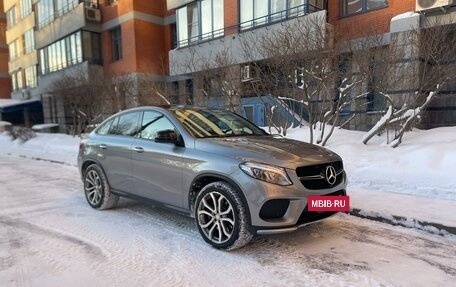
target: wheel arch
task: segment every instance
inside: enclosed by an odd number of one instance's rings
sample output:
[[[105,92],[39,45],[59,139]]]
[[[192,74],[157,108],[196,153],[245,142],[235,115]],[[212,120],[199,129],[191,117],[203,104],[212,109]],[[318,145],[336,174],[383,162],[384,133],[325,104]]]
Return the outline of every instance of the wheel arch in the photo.
[[[243,203],[247,210],[247,218],[249,226],[251,226],[251,220],[250,209],[248,203],[244,194],[238,184],[232,179],[228,177],[219,174],[211,173],[206,173],[197,176],[193,181],[190,187],[188,195],[188,201],[190,213],[191,217],[194,217],[194,211],[197,194],[201,191],[203,187],[211,183],[219,181],[223,181],[227,183],[233,187],[239,195]]]
[[[84,177],[84,175],[87,169],[90,165],[95,164],[99,166],[106,176],[106,173],[103,167],[97,160],[91,158],[87,158],[81,165],[80,168],[81,176]]]

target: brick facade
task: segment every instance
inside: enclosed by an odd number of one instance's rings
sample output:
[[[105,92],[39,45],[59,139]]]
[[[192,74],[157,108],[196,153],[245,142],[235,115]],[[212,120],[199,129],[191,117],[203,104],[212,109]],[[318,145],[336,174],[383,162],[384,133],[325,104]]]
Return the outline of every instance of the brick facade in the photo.
[[[154,1],[124,0],[118,2],[113,5],[105,5],[101,7],[101,12],[103,16],[102,24],[109,27],[102,30],[102,39],[104,67],[106,73],[115,75],[133,73],[148,73],[156,75],[166,75],[167,69],[162,68],[168,66],[167,58],[168,52],[172,47],[172,30],[169,24],[165,23],[166,12],[166,1]],[[121,26],[123,58],[117,61],[112,61],[111,39],[110,28],[116,23]]]
[[[6,17],[4,11],[3,1],[0,1],[0,98],[11,98],[11,91],[12,87],[11,80],[8,74],[8,66],[9,56],[8,47],[6,43]]]
[[[349,35],[352,37],[359,37],[374,33],[378,34],[382,33],[386,33],[390,31],[390,20],[395,16],[407,12],[414,11],[416,0],[390,0],[388,7],[354,15],[343,17],[340,14],[340,1],[332,1],[328,1],[328,22],[334,26],[335,28],[336,35]]]

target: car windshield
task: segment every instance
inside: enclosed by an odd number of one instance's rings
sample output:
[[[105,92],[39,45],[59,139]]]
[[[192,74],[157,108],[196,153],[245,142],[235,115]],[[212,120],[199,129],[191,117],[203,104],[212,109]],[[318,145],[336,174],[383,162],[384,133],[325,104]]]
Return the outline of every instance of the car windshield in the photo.
[[[267,133],[258,127],[234,113],[226,111],[218,110],[192,109],[193,108],[178,108],[170,110],[181,123],[187,131],[193,136],[197,138],[222,137],[244,136],[259,135],[266,135]]]

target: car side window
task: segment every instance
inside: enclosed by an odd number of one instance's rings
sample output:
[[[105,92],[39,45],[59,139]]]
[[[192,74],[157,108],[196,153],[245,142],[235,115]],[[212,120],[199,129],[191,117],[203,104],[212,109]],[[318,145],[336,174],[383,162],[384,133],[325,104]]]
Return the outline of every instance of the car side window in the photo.
[[[141,139],[155,140],[156,136],[159,131],[170,130],[175,130],[174,125],[170,121],[170,120],[160,113],[152,111],[145,111],[143,115],[139,136]]]
[[[138,122],[140,114],[140,112],[130,112],[132,113],[123,114],[118,117],[118,119],[115,119],[109,131],[109,134],[116,135],[132,136],[136,135],[136,134],[138,130]]]
[[[102,135],[107,135],[109,131],[114,120],[115,119],[112,119],[107,122],[101,125],[96,131],[97,134]]]

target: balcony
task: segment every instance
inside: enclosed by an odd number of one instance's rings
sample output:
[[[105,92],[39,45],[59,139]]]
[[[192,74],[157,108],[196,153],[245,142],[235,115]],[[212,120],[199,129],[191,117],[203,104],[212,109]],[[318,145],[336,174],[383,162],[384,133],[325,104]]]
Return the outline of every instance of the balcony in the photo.
[[[237,64],[265,59],[265,56],[257,51],[250,51],[251,55],[247,58],[243,53],[243,45],[242,41],[260,39],[270,33],[281,33],[287,26],[300,25],[315,23],[322,27],[327,27],[326,11],[320,8],[310,4],[305,4],[293,8],[244,22],[202,35],[198,35],[194,37],[180,41],[176,44],[176,49],[169,52],[170,66],[170,75],[179,75],[197,72],[203,69],[212,68],[207,66],[208,63],[215,63],[217,54],[221,53],[226,55],[229,58],[230,64]],[[198,55],[204,57],[204,61],[188,64],[189,59],[199,58]],[[193,70],[188,70],[190,65]],[[322,47],[314,47],[317,49]]]
[[[292,8],[243,22],[235,25],[212,31],[212,32],[194,36],[187,39],[184,39],[175,43],[175,47],[179,48],[202,43],[215,39],[223,37],[225,35],[238,33],[260,28],[265,27],[300,17],[323,10],[319,7],[309,4],[304,4]]]
[[[101,32],[101,20],[100,13],[97,1],[89,1],[80,1],[77,5],[69,7],[65,7],[60,11],[56,11],[56,14],[51,17],[43,19],[38,19],[37,30],[35,33],[36,48],[39,49],[44,47],[70,34],[83,28],[88,31]]]

